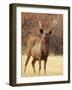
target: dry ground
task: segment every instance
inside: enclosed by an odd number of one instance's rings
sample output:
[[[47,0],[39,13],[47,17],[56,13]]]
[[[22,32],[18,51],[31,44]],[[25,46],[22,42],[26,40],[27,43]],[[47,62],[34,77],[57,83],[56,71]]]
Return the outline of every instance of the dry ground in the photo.
[[[47,76],[56,75],[63,75],[63,56],[49,56],[47,61],[46,70],[46,74]],[[37,60],[35,64],[36,73],[33,72],[32,63],[31,65],[32,60],[32,56],[30,59],[27,66],[25,74],[24,71],[26,58],[27,56],[26,55],[22,55],[22,58],[21,65],[22,63],[21,67],[22,65],[21,70],[21,75],[22,77],[33,76],[39,76],[38,71],[39,73],[39,65]],[[41,65],[41,70],[40,75],[43,76],[44,76],[44,63],[42,60]]]

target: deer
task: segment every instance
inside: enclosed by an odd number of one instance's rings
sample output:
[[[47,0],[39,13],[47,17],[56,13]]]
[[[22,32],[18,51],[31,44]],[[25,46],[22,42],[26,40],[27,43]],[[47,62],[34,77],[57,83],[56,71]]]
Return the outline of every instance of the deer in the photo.
[[[27,48],[28,48],[27,51],[27,58],[25,64],[24,73],[26,70],[26,69],[28,62],[29,61],[31,56],[32,56],[33,60],[32,61],[32,65],[34,73],[36,72],[35,69],[35,64],[38,59],[39,65],[39,74],[40,76],[41,64],[42,59],[44,62],[44,73],[46,76],[46,65],[49,54],[49,43],[50,39],[53,34],[53,30],[56,26],[58,22],[59,18],[59,16],[57,16],[57,21],[54,17],[53,15],[53,19],[52,24],[50,28],[47,29],[49,30],[44,30],[42,26],[41,21],[40,22],[38,15],[37,17],[38,22],[39,26],[39,29],[40,27],[39,31],[41,35],[41,38],[37,37],[38,36],[33,36],[29,38],[27,45],[28,45]]]

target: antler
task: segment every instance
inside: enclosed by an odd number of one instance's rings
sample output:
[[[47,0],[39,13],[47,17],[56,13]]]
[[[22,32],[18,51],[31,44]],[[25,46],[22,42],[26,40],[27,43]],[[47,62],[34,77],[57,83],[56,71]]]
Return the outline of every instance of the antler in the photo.
[[[41,20],[40,22],[38,15],[37,17],[40,28],[41,30],[42,28]]]
[[[59,15],[57,15],[57,21],[54,17],[53,15],[53,21],[51,27],[50,26],[49,31],[53,29],[57,24],[59,20]]]

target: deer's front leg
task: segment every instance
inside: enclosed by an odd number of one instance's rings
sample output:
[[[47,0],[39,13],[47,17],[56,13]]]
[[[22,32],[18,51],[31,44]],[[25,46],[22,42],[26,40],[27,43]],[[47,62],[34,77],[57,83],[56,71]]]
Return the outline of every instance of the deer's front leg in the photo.
[[[41,60],[39,60],[39,74],[40,76],[41,64]]]
[[[36,60],[34,58],[32,61],[32,66],[35,74],[36,71],[35,70],[35,64]]]
[[[46,76],[46,66],[47,60],[48,59],[44,60],[44,73]]]

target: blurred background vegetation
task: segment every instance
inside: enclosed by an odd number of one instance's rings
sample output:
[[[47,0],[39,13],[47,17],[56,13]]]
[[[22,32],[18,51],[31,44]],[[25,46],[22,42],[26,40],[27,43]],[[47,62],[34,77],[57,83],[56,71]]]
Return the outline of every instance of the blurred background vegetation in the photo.
[[[48,29],[51,25],[52,27],[52,17],[54,16],[56,20],[57,18],[57,14],[50,14],[36,13],[26,13],[22,12],[21,15],[21,29],[22,31],[21,32],[22,36],[21,34],[22,38],[21,36],[22,40],[21,38],[22,42],[21,44],[22,46],[22,54],[25,54],[26,52],[27,41],[28,41],[30,36],[33,35],[40,37],[41,37],[41,35],[39,31],[40,28],[38,24],[37,15],[39,18],[39,19],[41,22],[43,29],[49,30]],[[58,14],[59,16],[59,18],[58,23],[54,29],[53,34],[50,40],[50,49],[49,47],[50,51],[49,49],[50,54],[59,55],[63,54],[63,15],[62,14]]]

